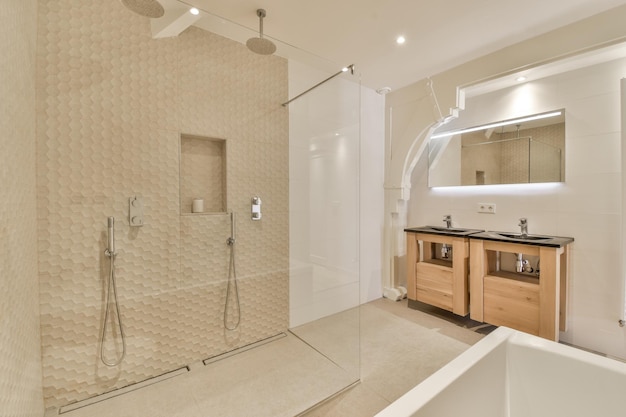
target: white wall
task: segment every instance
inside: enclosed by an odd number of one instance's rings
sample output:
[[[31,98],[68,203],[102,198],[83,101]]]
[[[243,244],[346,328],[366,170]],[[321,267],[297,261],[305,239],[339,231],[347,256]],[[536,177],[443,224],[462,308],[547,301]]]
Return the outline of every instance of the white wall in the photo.
[[[361,91],[361,139],[360,182],[360,302],[365,303],[381,297],[382,293],[382,264],[382,244],[384,208],[384,98],[373,90],[362,86]]]
[[[575,237],[570,262],[569,315],[570,329],[561,335],[561,340],[618,357],[626,358],[626,332],[617,325],[622,313],[621,240],[621,215],[620,78],[626,76],[626,58],[570,72],[466,100],[466,108],[454,124],[468,126],[561,108],[566,108],[566,183],[560,184],[439,188],[429,189],[427,185],[427,165],[423,157],[412,175],[412,186],[408,225],[439,224],[443,214],[452,214],[454,226],[518,232],[518,218],[528,217],[530,233]],[[476,213],[476,204],[480,202],[496,203],[496,215]]]
[[[384,98],[369,89],[360,87],[357,73],[353,76],[347,74],[334,79],[289,104],[290,127],[290,328],[355,306],[381,296],[380,264],[381,258],[383,158],[384,134]],[[330,75],[294,61],[289,62],[289,85],[290,97],[294,97]]]

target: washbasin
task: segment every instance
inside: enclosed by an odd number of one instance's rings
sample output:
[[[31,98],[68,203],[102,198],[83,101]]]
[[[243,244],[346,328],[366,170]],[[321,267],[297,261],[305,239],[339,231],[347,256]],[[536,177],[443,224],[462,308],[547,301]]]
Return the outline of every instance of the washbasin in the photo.
[[[484,231],[483,230],[462,228],[451,227],[429,226],[421,226],[423,227],[409,228],[404,230],[408,232],[421,233],[441,234],[445,235],[460,236],[465,236]]]
[[[480,233],[472,234],[469,238],[514,243],[553,247],[561,247],[574,241],[574,239],[570,237],[566,237],[542,235],[537,235],[529,234],[523,235],[520,233],[488,231],[487,231]]]
[[[451,228],[432,226],[425,226],[425,228],[429,228],[433,230],[434,231],[442,232],[457,233],[465,233],[470,230],[469,229],[455,228]]]
[[[552,239],[552,237],[541,236],[531,235],[523,235],[519,233],[496,233],[503,237],[510,239],[512,239],[524,241],[544,241]]]

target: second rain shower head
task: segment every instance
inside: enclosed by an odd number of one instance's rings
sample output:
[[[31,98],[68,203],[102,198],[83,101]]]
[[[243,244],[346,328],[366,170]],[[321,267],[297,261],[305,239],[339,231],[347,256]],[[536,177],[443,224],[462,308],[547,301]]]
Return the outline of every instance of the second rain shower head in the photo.
[[[267,39],[263,38],[263,19],[266,15],[266,11],[263,9],[258,9],[256,13],[260,20],[260,24],[259,37],[251,38],[245,43],[248,49],[255,53],[263,55],[271,55],[276,51],[276,47],[274,43]]]
[[[123,5],[130,10],[142,16],[150,18],[159,18],[163,16],[165,12],[163,7],[158,1],[154,0],[120,0]]]

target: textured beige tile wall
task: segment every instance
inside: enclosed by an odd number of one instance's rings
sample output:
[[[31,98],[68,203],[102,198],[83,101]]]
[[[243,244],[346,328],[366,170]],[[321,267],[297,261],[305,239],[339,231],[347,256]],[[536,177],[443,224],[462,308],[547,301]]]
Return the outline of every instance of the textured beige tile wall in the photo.
[[[557,162],[555,158],[539,158],[540,156],[547,157],[546,153],[550,147],[561,149],[565,150],[565,123],[560,123],[537,128],[520,129],[519,137],[530,137],[541,142],[543,144],[532,144],[535,150],[529,155],[529,145],[528,141],[518,141],[508,142],[502,145],[501,150],[502,160],[511,161],[502,168],[502,183],[511,183],[528,182],[529,178],[529,157],[532,156],[530,161],[533,172],[533,181],[547,181],[549,178],[552,182],[559,174],[559,167],[555,170],[548,167],[543,167],[542,164],[548,164],[552,165]],[[518,133],[514,132],[510,132],[497,136],[501,139],[516,138]],[[561,157],[559,164],[561,173],[564,177],[564,157]],[[545,144],[550,146],[541,146]]]
[[[43,412],[41,380],[41,360],[39,326],[39,301],[37,268],[35,146],[35,66],[36,18],[37,2],[33,0],[3,0],[0,4],[0,105],[0,187],[2,194],[0,201],[0,416],[41,416]]]
[[[287,99],[287,63],[283,58],[254,55],[242,45],[193,27],[175,38],[152,40],[148,19],[133,14],[116,1],[84,0],[40,0],[37,57],[37,180],[43,386],[46,407],[56,407],[155,376],[181,366],[265,338],[288,328],[288,113],[280,104]],[[241,325],[236,332],[224,332],[223,317],[228,271],[230,222],[227,214],[191,214],[181,207],[180,162],[180,134],[226,140],[226,202],[238,214],[236,256],[241,304]],[[118,293],[128,346],[126,358],[119,367],[107,368],[99,361],[99,340],[103,325],[104,290],[109,268],[105,255],[107,215],[116,217]],[[144,199],[144,227],[128,227],[128,198],[137,194]],[[256,194],[263,199],[263,221],[250,221],[250,198]],[[107,334],[107,353],[113,357],[121,342],[118,333]]]
[[[208,213],[225,212],[227,205],[225,199],[226,180],[225,182],[226,151],[225,141],[187,136],[181,136],[180,197],[181,213],[192,213],[193,199],[203,199],[203,210],[199,211]]]
[[[484,172],[484,179],[486,184],[496,184],[501,182],[502,171],[501,154],[501,145],[494,144],[485,146],[470,146],[462,148],[462,185],[469,185],[477,184],[477,171]],[[463,145],[477,144],[485,141],[485,136],[483,131],[479,131],[463,134]]]

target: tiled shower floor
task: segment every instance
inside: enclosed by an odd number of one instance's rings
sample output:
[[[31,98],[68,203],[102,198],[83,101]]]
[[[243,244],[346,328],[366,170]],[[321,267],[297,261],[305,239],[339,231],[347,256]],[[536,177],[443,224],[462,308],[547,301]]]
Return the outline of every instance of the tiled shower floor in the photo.
[[[320,401],[354,382],[355,378],[330,360],[292,334],[288,333],[284,337],[204,366],[200,363],[189,372],[101,402],[61,414],[65,417],[138,417],[283,416],[287,417],[298,415]],[[407,308],[407,301],[397,302],[382,299],[360,306],[361,347],[360,358],[361,383],[305,414],[309,417],[334,416],[351,417],[372,416],[480,339],[481,335],[425,313]],[[340,314],[325,319],[324,326],[316,325],[296,331],[298,335],[314,342],[320,352],[332,351],[332,328],[341,329],[348,316]],[[354,320],[354,315],[349,315],[349,320]],[[49,412],[46,416],[57,415]]]

